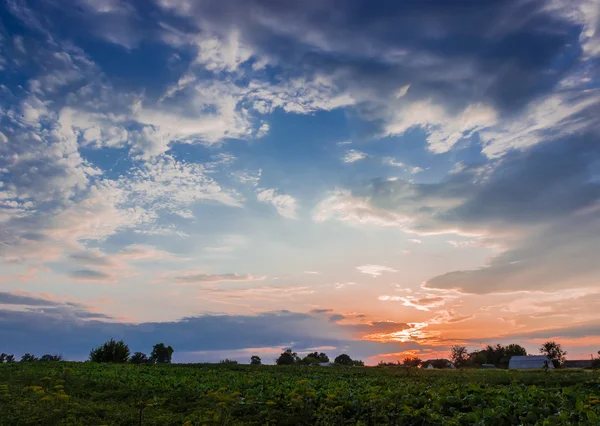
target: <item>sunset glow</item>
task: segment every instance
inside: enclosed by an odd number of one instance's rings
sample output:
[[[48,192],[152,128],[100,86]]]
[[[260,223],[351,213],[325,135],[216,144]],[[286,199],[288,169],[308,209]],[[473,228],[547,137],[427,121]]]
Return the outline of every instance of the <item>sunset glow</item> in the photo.
[[[175,348],[174,362],[218,361],[226,357],[248,363],[252,354],[271,364],[284,347],[302,353],[324,350],[331,356],[347,353],[370,364],[412,356],[446,359],[453,344],[476,350],[488,344],[520,343],[533,355],[547,338],[560,342],[571,359],[590,359],[600,348],[600,2],[587,0],[462,2],[372,2],[366,14],[365,1],[243,1],[9,0],[1,7],[0,28],[0,335],[4,352],[59,353],[72,360],[85,360],[91,348],[112,337],[126,339],[133,353],[162,340]]]

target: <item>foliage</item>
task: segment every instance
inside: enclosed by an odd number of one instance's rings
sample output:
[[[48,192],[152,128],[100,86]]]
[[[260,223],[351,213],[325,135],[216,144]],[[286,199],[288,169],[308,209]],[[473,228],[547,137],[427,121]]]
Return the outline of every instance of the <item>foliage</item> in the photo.
[[[237,365],[238,363],[238,361],[229,359],[225,359],[220,361],[220,364],[231,365]]]
[[[469,364],[473,365],[492,364],[503,368],[507,368],[511,357],[516,356],[526,356],[527,354],[526,349],[517,344],[510,344],[506,346],[499,344],[494,346],[488,345],[483,349],[469,353]]]
[[[141,352],[135,352],[128,361],[132,364],[146,364],[150,363],[150,360],[146,354]]]
[[[342,365],[349,366],[353,365],[353,361],[351,357],[349,355],[345,354],[341,354],[335,358],[334,363],[338,365]]]
[[[38,358],[36,356],[29,353],[25,353],[21,358],[20,362],[33,362],[38,361]]]
[[[287,349],[277,358],[276,363],[278,365],[291,365],[296,363],[300,360],[296,353],[291,350],[293,349]]]
[[[39,361],[44,362],[59,362],[63,360],[62,355],[57,355],[59,354],[54,355],[50,354],[44,354],[39,360]]]
[[[567,370],[541,371],[486,370],[429,370],[402,368],[330,368],[314,369],[301,366],[264,366],[257,368],[245,365],[155,365],[150,368],[127,364],[69,363],[36,363],[0,364],[0,425],[139,425],[139,412],[143,412],[143,426],[292,425],[429,425],[551,425],[598,425],[600,413],[599,387],[600,373]]]
[[[562,349],[561,345],[553,341],[548,341],[540,346],[539,351],[540,353],[545,355],[553,361],[554,366],[558,368],[564,363],[567,352]]]
[[[411,356],[407,356],[402,360],[402,364],[405,366],[410,367],[418,367],[421,365],[422,361],[420,358]]]
[[[451,348],[451,354],[450,358],[456,367],[460,367],[467,364],[469,359],[468,354],[467,347],[463,346],[456,345]]]
[[[262,363],[262,361],[260,357],[255,355],[250,357],[252,358],[251,359],[250,364],[253,365],[261,365]]]
[[[89,357],[90,361],[101,363],[105,362],[112,363],[124,363],[128,360],[130,353],[129,347],[125,343],[123,340],[117,341],[110,339],[110,340],[99,346],[91,351]]]
[[[431,365],[436,369],[446,369],[451,367],[451,364],[449,360],[445,359],[433,359],[422,362],[421,367],[426,368],[430,365]]]
[[[15,361],[15,359],[14,355],[10,354],[2,353],[0,355],[0,363],[10,363]]]
[[[158,344],[154,345],[150,358],[151,362],[161,364],[167,363],[171,363],[172,356],[174,349],[170,346],[165,346],[163,342]]]
[[[324,353],[313,352],[306,355],[303,359],[299,361],[300,364],[307,365],[317,365],[323,363],[328,363],[329,361],[329,357]]]

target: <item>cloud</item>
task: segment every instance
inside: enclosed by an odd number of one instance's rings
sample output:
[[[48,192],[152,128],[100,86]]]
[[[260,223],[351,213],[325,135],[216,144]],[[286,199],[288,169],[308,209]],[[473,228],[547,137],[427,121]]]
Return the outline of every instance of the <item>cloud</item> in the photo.
[[[352,149],[347,151],[346,151],[345,155],[341,158],[344,163],[353,163],[364,159],[368,157],[369,156],[365,153],[357,150]]]
[[[365,265],[359,266],[356,269],[360,271],[361,273],[370,275],[374,278],[380,276],[385,272],[399,272],[394,269],[386,266],[369,264]]]
[[[35,294],[21,291],[19,292],[0,292],[0,305],[4,305],[0,310],[0,317],[5,317],[11,314],[17,316],[37,313],[47,315],[55,318],[57,317],[83,319],[109,320],[113,318],[104,314],[92,311],[90,307],[78,302],[60,299],[48,294]]]
[[[69,360],[82,360],[87,358],[90,349],[110,338],[125,339],[132,351],[148,351],[156,341],[164,341],[175,348],[174,361],[197,362],[206,360],[207,354],[198,353],[204,351],[219,351],[226,356],[234,351],[260,347],[282,348],[291,346],[300,353],[316,347],[329,347],[328,353],[334,356],[343,352],[350,353],[353,358],[367,358],[378,353],[418,348],[418,345],[393,343],[385,344],[356,340],[363,332],[402,328],[402,324],[385,322],[360,325],[341,325],[317,314],[309,314],[284,311],[267,312],[255,315],[237,315],[209,314],[168,322],[148,322],[137,324],[110,322],[75,316],[66,312],[36,310],[30,311],[0,310],[0,338],[9,344],[4,350],[17,354],[30,353],[61,353]],[[37,335],[37,339],[30,339],[31,335]]]
[[[377,297],[379,301],[388,302],[388,301],[392,302],[401,301],[403,306],[412,307],[418,310],[424,311],[428,311],[433,308],[437,308],[443,306],[448,301],[456,298],[456,296],[433,296],[429,295],[425,297],[405,296],[398,296],[382,295]]]
[[[412,242],[417,244],[421,244],[422,242],[422,240],[413,238],[414,239],[408,239],[409,242]]]
[[[191,273],[191,272],[174,278],[179,282],[189,284],[195,284],[227,282],[244,282],[261,281],[265,279],[265,277],[255,277],[249,274],[238,274],[234,273],[220,274],[215,274]]]
[[[114,277],[112,275],[99,271],[91,269],[79,269],[81,270],[76,270],[69,273],[70,277],[78,281],[114,281]]]
[[[272,204],[280,215],[286,218],[293,219],[297,219],[296,212],[297,204],[295,198],[287,194],[280,194],[274,189],[257,189],[257,200],[266,203]]]

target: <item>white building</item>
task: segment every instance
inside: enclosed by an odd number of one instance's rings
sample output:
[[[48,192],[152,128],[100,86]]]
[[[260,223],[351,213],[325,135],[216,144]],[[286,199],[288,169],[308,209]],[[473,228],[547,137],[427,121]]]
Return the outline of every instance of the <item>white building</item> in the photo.
[[[546,367],[550,369],[554,368],[553,362],[547,356],[541,355],[539,356],[514,356],[510,358],[509,365],[508,369],[541,369]]]

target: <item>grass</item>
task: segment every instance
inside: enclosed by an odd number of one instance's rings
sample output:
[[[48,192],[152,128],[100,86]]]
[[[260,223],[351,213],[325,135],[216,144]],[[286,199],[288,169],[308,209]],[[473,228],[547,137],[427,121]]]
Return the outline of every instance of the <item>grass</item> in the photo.
[[[57,362],[0,364],[0,425],[140,425],[227,425],[522,425],[600,425],[600,373],[580,370],[533,371],[481,370],[424,370],[397,368],[291,367],[205,364],[148,366]]]

